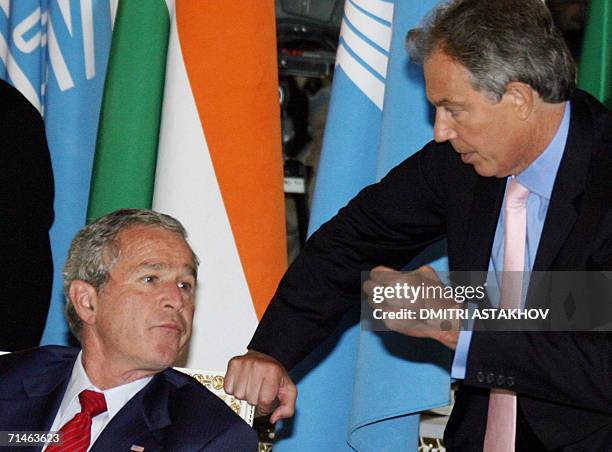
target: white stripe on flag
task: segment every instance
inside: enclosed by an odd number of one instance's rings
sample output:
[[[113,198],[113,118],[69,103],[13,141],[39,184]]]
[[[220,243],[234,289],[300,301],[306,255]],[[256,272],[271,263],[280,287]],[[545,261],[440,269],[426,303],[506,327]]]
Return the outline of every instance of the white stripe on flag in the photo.
[[[175,17],[173,17],[171,27],[156,177],[153,204],[154,209],[173,215],[183,223],[189,234],[191,246],[201,259],[193,334],[186,367],[204,368],[216,371],[225,371],[228,359],[232,356],[244,352],[257,324],[256,315],[220,191],[182,56],[178,37]]]
[[[71,37],[72,37],[73,33],[72,26],[72,16],[71,11],[70,0],[57,0],[57,3],[63,18],[66,26]]]
[[[92,79],[95,75],[95,57],[94,38],[93,9],[92,0],[81,0],[81,15],[83,34],[84,57],[85,61],[86,75],[87,80]]]
[[[50,19],[48,22],[48,49],[50,62],[56,77],[56,79],[61,91],[65,91],[74,87],[74,82],[72,78],[59,46],[54,30],[53,24]]]
[[[373,15],[381,19],[391,23],[393,19],[394,4],[387,2],[379,0],[352,0],[356,5]]]
[[[21,69],[11,54],[7,43],[3,35],[0,32],[0,56],[7,70],[9,76],[14,85],[29,101],[32,105],[40,111],[41,110],[41,106],[38,94],[26,75]]]
[[[344,45],[341,44],[338,48],[336,65],[340,65],[347,75],[355,84],[380,110],[382,110],[384,98],[385,84],[366,69],[345,49]]]
[[[347,46],[374,70],[384,78],[386,77],[388,60],[388,57],[376,48],[372,46],[355,33],[347,23],[346,21],[343,21],[340,36],[345,42]]]
[[[389,51],[391,40],[391,28],[373,19],[361,11],[349,0],[347,0],[345,6],[345,19],[349,20],[355,28],[373,42],[378,45],[386,51]]]

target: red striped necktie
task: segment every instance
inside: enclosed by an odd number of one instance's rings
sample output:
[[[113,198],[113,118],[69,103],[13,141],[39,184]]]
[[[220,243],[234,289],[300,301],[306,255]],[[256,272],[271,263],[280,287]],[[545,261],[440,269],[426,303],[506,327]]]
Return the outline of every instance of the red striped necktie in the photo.
[[[46,452],[84,452],[88,449],[91,439],[91,432],[92,418],[100,414],[105,412],[107,408],[105,399],[102,393],[89,390],[84,390],[79,395],[79,399],[81,406],[81,411],[62,427],[59,432],[60,436],[60,442],[58,445],[52,444],[46,449]]]

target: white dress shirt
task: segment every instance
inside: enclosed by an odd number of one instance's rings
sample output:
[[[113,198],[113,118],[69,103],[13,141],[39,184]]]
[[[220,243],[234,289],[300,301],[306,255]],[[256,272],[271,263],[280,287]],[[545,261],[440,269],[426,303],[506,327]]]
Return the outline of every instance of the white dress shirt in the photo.
[[[139,379],[129,383],[109,389],[103,391],[93,385],[88,377],[82,364],[82,352],[79,352],[73,368],[71,376],[65,393],[50,431],[58,431],[78,413],[81,411],[81,407],[78,396],[84,390],[90,390],[103,393],[106,401],[107,411],[92,418],[91,434],[91,439],[87,450],[89,450],[102,431],[110,421],[136,393],[146,386],[153,377],[151,376]],[[42,450],[46,450],[46,445]]]

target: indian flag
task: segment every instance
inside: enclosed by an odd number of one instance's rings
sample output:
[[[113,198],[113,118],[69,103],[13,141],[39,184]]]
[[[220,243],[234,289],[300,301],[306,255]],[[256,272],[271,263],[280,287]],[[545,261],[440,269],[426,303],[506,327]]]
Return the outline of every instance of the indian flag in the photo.
[[[243,352],[286,266],[283,184],[276,55],[274,0],[208,0],[204,2],[197,0],[121,0],[118,9],[109,64],[88,217],[94,218],[120,207],[150,207],[178,218],[189,232],[191,244],[201,260],[194,329],[187,362],[188,367],[225,370],[229,357]]]

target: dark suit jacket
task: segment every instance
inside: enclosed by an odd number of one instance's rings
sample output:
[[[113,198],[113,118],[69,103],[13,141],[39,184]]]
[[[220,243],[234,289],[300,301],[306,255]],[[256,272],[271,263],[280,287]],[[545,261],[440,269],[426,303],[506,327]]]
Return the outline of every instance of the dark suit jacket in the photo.
[[[427,246],[443,238],[447,239],[450,270],[487,271],[506,180],[480,177],[470,165],[463,164],[450,145],[432,143],[396,167],[379,183],[366,188],[310,239],[304,251],[287,271],[248,348],[271,354],[290,369],[329,334],[346,311],[360,299],[360,272],[380,264],[400,268]],[[612,333],[545,333],[537,332],[507,333],[474,332],[468,357],[467,373],[446,432],[448,450],[477,451],[482,450],[489,390],[494,387],[510,388],[519,394],[518,435],[528,437],[552,450],[612,450]],[[612,270],[612,122],[610,112],[586,93],[578,92],[572,100],[572,113],[568,141],[556,179],[533,270]]]
[[[174,452],[211,451],[257,451],[257,437],[255,432],[222,401],[190,377],[172,369],[167,369],[157,375],[123,407],[104,429],[93,445],[91,452],[129,451],[132,445],[142,446],[146,452],[165,450]],[[48,431],[52,425],[68,383],[79,348],[49,346],[24,351],[0,357],[0,430],[7,431]],[[27,448],[18,448],[24,452],[41,449]]]
[[[53,206],[54,188],[50,157],[41,116],[25,97],[5,82],[0,80],[0,266],[3,276],[0,280],[0,350],[10,351],[32,347],[39,344],[46,321],[50,300],[53,270],[49,237],[49,232],[53,219]]]

